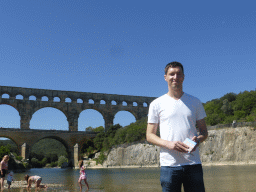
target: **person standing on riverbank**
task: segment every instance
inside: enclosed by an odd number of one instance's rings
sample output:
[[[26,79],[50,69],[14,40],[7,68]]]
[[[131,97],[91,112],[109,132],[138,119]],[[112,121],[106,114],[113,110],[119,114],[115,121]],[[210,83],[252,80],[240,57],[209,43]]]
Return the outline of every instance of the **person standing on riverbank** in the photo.
[[[168,85],[168,93],[152,101],[149,107],[147,130],[146,135],[147,141],[161,147],[160,156],[161,171],[160,176],[160,180],[163,192],[180,192],[182,184],[186,192],[205,192],[203,177],[203,174],[198,145],[208,137],[208,134],[204,118],[206,117],[206,114],[202,104],[199,99],[183,92],[184,71],[182,63],[176,62],[172,62],[166,65],[164,78]],[[189,146],[183,143],[187,138],[197,143],[191,152]],[[160,129],[160,138],[157,134],[158,125]],[[199,136],[197,133],[196,126],[199,128]]]
[[[4,188],[4,182],[5,176],[8,170],[8,165],[9,157],[10,156],[6,155],[2,158],[2,160],[0,164],[0,169],[1,173],[0,178],[0,187],[2,191]]]
[[[87,187],[87,191],[89,191],[89,186],[87,180],[87,175],[85,171],[85,167],[86,168],[83,164],[83,160],[80,160],[78,163],[80,170],[80,176],[78,181],[80,189],[81,192],[82,190],[82,183],[81,183],[83,179]]]

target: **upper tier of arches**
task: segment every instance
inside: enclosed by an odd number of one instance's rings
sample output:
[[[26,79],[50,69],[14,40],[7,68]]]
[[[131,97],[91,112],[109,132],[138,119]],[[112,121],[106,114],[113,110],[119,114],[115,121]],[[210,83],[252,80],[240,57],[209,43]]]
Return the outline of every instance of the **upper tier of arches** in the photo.
[[[62,91],[42,89],[34,89],[28,88],[14,87],[0,86],[0,98],[11,99],[24,100],[45,101],[52,102],[75,103],[81,103],[92,104],[109,105],[132,106],[136,107],[139,106],[144,107],[148,107],[150,103],[154,98],[150,97],[134,96],[124,95],[106,94],[98,93],[80,92]]]
[[[63,112],[66,116],[69,124],[69,131],[78,131],[78,118],[80,113],[85,109],[94,109],[101,113],[103,117],[105,122],[105,126],[106,130],[113,124],[113,120],[116,113],[120,111],[127,111],[133,114],[136,119],[137,120],[147,115],[149,103],[156,98],[150,97],[135,96],[125,95],[103,94],[99,93],[77,92],[67,91],[62,91],[42,89],[32,89],[28,88],[14,87],[0,86],[0,104],[5,104],[10,105],[17,109],[19,113],[21,119],[20,124],[21,129],[29,129],[29,123],[34,113],[38,110],[45,107],[52,107],[58,109]]]

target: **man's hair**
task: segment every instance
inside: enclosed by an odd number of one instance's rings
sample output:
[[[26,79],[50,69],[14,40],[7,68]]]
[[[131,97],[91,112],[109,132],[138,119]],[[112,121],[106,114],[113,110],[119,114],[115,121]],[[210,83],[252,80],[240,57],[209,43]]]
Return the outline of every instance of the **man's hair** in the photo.
[[[165,70],[165,76],[167,73],[169,68],[172,67],[170,68],[176,67],[180,67],[182,69],[183,75],[184,73],[183,65],[180,63],[176,61],[174,61],[169,63],[166,65],[164,72]]]

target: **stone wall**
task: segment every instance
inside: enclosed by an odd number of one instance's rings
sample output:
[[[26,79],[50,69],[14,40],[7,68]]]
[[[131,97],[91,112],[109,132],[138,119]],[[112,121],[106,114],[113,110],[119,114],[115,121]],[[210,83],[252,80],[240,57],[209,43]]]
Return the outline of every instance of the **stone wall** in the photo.
[[[159,156],[160,148],[157,146],[152,145],[144,143],[139,143],[137,144],[131,145],[127,147],[122,147],[122,146],[115,148],[111,150],[103,164],[104,167],[119,166],[154,166],[152,165],[158,166],[159,164]]]
[[[245,127],[241,128],[231,128],[216,130],[212,130],[208,131],[209,134],[207,140],[201,144],[200,149],[200,154],[202,162],[223,162],[227,161],[238,162],[252,162],[256,161],[256,128],[250,127]]]
[[[243,163],[256,162],[256,128],[248,127],[238,128],[229,128],[217,130],[209,130],[208,133],[209,135],[206,141],[200,144],[200,153],[201,159],[203,163],[209,163],[232,162]],[[160,148],[156,146],[149,144],[145,142],[126,146],[119,146],[112,148],[103,164],[104,167],[127,166],[159,166],[159,156]]]

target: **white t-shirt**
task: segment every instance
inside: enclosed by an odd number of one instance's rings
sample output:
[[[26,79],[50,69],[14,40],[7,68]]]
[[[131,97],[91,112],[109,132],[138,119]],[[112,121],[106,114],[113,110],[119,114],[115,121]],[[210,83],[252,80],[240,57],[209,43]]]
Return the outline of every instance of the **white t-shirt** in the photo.
[[[176,100],[166,94],[156,99],[150,104],[149,108],[148,119],[148,123],[159,123],[160,131],[160,137],[165,140],[172,141],[179,141],[183,142],[187,138],[191,139],[195,136],[197,136],[196,123],[197,120],[200,120],[206,117],[206,114],[202,104],[199,99],[188,94],[184,93],[180,99]],[[182,153],[175,150],[169,150],[165,148],[161,148],[160,155],[160,162],[161,166],[176,166],[196,164],[201,164],[198,147],[192,154],[186,153]]]

